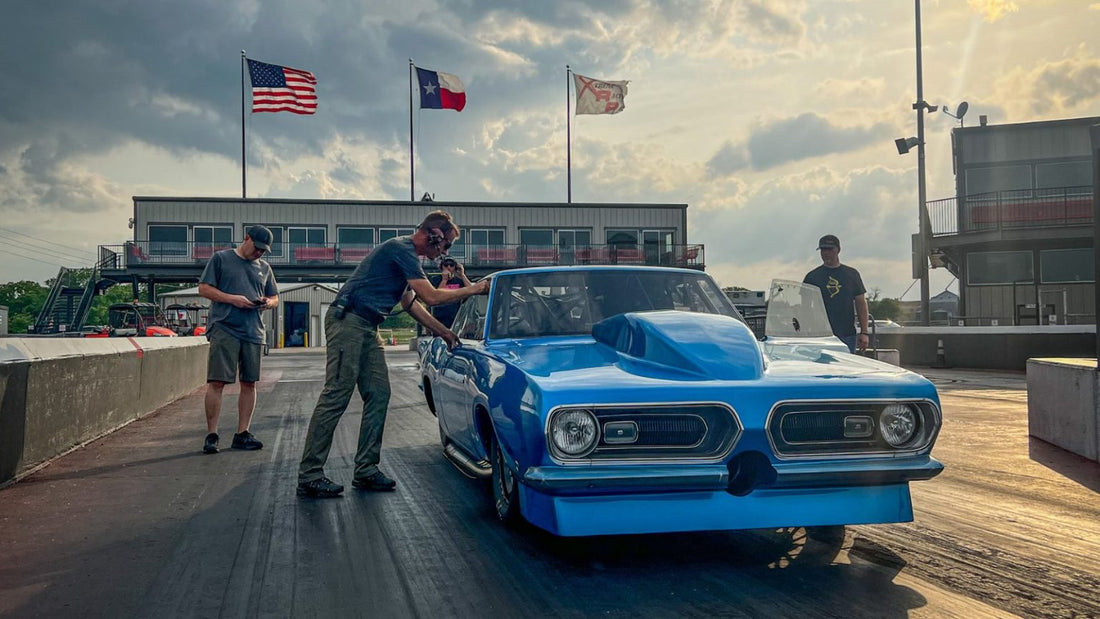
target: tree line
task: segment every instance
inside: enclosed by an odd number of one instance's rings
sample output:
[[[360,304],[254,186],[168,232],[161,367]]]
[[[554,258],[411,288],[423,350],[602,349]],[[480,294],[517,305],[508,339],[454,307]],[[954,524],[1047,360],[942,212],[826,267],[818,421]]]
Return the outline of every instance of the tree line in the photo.
[[[44,283],[27,280],[0,284],[0,306],[8,306],[8,333],[14,335],[28,333],[29,327],[33,326],[52,288],[57,281],[57,277],[49,279]],[[87,325],[106,325],[108,321],[108,308],[114,304],[134,301],[133,288],[130,284],[119,284],[111,287],[95,298],[85,323]],[[69,271],[69,280],[66,284],[72,287],[84,287],[92,276],[92,269],[76,269]],[[189,286],[166,286],[162,284],[158,286],[158,291],[167,292]],[[140,299],[147,298],[148,287],[144,284],[139,284]]]

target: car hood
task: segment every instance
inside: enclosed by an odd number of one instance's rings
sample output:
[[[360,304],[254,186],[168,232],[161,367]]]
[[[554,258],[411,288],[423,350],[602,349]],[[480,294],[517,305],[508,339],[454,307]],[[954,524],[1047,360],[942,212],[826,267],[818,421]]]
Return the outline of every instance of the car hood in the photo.
[[[800,382],[844,378],[866,383],[897,382],[900,376],[910,376],[919,382],[926,382],[923,378],[895,366],[842,352],[831,338],[801,340],[789,338],[758,342],[746,325],[731,317],[672,311],[620,314],[594,325],[592,337],[546,338],[502,341],[493,346],[500,359],[519,369],[542,388],[565,389],[619,388],[629,385],[666,385],[670,382],[733,381],[785,382],[796,379]]]

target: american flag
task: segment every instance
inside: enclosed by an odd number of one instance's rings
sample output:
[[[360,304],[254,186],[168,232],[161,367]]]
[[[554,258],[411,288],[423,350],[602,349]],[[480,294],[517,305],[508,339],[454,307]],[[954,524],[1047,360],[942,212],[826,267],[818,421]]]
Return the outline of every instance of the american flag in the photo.
[[[301,114],[315,114],[317,106],[317,99],[315,90],[316,78],[309,72],[247,59],[252,86],[253,99],[252,112],[276,112],[285,111]]]

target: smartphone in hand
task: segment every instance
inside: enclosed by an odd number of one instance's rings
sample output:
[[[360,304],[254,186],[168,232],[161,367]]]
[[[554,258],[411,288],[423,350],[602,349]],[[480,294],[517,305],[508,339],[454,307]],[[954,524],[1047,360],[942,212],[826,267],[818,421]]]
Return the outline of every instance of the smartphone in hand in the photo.
[[[262,298],[258,299],[256,299],[251,302],[256,306],[261,306],[266,304],[266,299]]]

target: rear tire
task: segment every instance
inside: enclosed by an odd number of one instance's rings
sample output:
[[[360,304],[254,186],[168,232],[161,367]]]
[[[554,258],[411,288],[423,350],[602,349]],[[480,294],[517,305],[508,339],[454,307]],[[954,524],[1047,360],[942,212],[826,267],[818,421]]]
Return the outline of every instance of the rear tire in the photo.
[[[498,439],[494,436],[491,443],[492,485],[492,495],[497,516],[504,523],[515,523],[519,518],[519,501],[518,482],[513,472],[507,465],[501,448]]]

